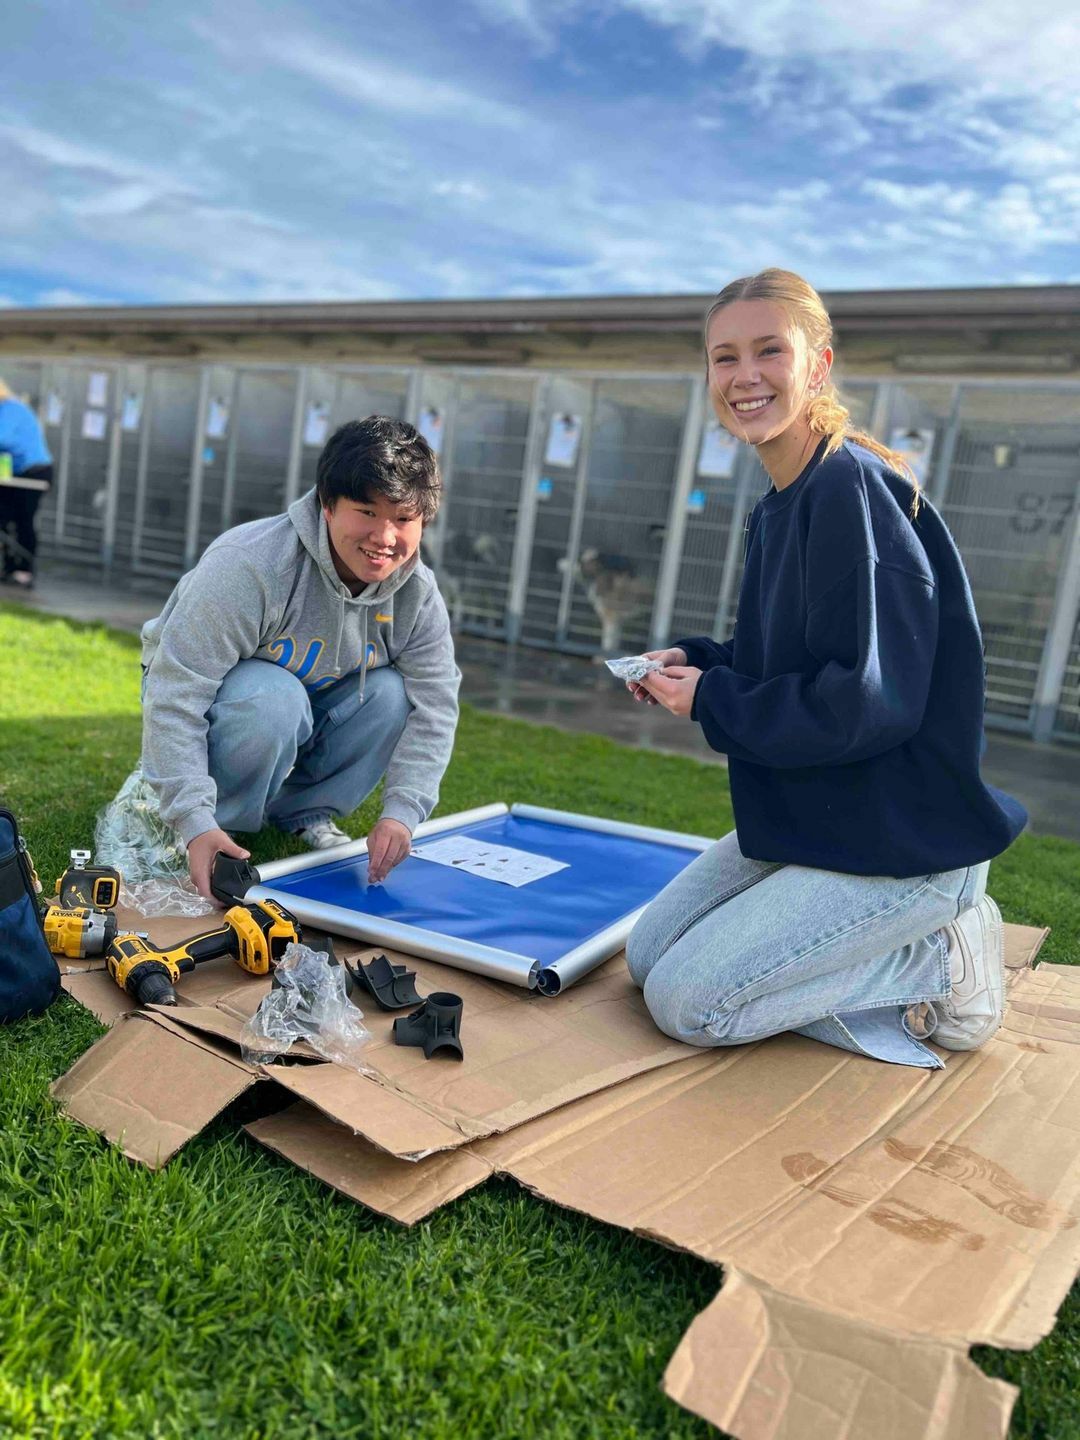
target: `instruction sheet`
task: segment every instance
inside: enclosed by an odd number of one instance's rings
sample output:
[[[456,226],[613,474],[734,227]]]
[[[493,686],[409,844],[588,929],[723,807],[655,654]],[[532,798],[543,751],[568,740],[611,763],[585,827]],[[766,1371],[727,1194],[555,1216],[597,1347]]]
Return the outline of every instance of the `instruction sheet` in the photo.
[[[410,853],[415,857],[468,872],[479,877],[518,888],[569,867],[566,863],[544,856],[504,846],[483,843],[464,836],[448,836],[413,849]]]

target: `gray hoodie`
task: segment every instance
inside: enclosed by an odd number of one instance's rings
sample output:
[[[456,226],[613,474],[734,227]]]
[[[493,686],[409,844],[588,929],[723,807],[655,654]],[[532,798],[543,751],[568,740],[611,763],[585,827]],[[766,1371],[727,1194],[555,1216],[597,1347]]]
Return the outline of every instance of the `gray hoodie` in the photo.
[[[210,545],[196,567],[179,581],[161,614],[143,627],[143,772],[158,796],[163,819],[178,830],[185,843],[215,826],[216,786],[208,773],[206,717],[226,673],[242,659],[260,658],[288,668],[311,692],[350,675],[363,692],[367,669],[392,663],[400,673],[412,710],[386,771],[382,813],[413,828],[432,811],[454,742],[459,682],[446,608],[430,570],[415,556],[388,577],[352,596],[334,569],[324,516],[313,489],[293,503],[285,514],[254,521],[229,530]]]

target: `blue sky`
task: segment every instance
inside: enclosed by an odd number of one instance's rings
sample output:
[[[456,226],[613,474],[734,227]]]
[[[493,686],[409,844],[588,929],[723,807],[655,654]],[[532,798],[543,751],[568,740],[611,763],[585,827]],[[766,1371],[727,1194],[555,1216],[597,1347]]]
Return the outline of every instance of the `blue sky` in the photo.
[[[731,277],[768,264],[789,265],[825,289],[1080,282],[1080,24],[1062,0],[746,0],[325,0],[147,5],[131,0],[19,0],[5,13],[5,76],[0,92],[0,159],[7,197],[0,250],[0,305],[498,296],[713,291]]]

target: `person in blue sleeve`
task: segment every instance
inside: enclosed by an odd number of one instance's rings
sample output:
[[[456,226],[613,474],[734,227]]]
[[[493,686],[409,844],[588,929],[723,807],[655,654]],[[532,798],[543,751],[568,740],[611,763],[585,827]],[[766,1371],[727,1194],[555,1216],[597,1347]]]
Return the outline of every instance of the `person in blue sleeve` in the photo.
[[[42,495],[53,479],[52,458],[36,415],[28,406],[14,396],[6,384],[0,379],[0,456],[6,456],[0,476],[0,534],[9,538],[9,543],[0,544],[0,579],[27,589],[33,585],[36,550],[35,514]],[[37,482],[33,485],[19,484],[19,480]]]
[[[923,1040],[952,1051],[977,1048],[1000,1027],[1004,1000],[1004,932],[998,907],[985,891],[988,862],[1007,848],[1027,823],[1024,808],[980,778],[985,680],[982,641],[967,578],[953,539],[900,456],[854,428],[829,379],[832,358],[830,318],[814,288],[791,272],[770,269],[727,285],[707,313],[705,333],[709,395],[722,425],[756,451],[773,484],[751,513],[734,637],[721,644],[702,636],[650,654],[664,665],[628,687],[637,698],[698,722],[712,748],[727,755],[736,829],[700,856],[646,909],[627,941],[628,968],[659,1028],[682,1041],[705,1047],[743,1044],[789,1030],[877,1059],[936,1069],[944,1062]]]

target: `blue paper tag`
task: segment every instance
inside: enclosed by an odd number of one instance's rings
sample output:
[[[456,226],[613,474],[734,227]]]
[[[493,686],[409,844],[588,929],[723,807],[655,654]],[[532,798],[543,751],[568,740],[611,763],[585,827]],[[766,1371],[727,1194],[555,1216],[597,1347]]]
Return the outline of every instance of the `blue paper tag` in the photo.
[[[706,491],[697,489],[690,492],[687,498],[687,513],[694,514],[699,514],[704,513],[706,502]]]
[[[210,446],[205,446],[202,455],[203,463],[207,465],[212,464],[215,458],[215,450]]]
[[[550,499],[554,488],[553,481],[549,478],[543,477],[538,480],[537,487],[537,495],[540,500],[545,500]]]

